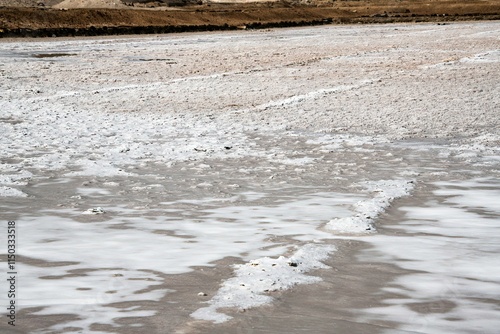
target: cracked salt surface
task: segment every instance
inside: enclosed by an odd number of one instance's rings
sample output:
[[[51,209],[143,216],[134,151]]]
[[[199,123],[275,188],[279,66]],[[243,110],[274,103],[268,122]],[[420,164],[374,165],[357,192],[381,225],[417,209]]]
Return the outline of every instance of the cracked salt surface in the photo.
[[[1,72],[0,119],[0,219],[17,221],[19,228],[20,313],[37,328],[21,328],[27,332],[125,333],[136,327],[153,332],[175,332],[201,319],[219,323],[234,318],[235,310],[274,302],[272,295],[298,284],[318,282],[327,266],[321,262],[335,255],[335,241],[361,236],[375,244],[387,236],[373,233],[394,205],[420,187],[443,187],[434,196],[454,196],[455,188],[465,187],[471,176],[498,179],[500,135],[498,131],[498,62],[494,21],[443,26],[421,25],[326,27],[259,32],[177,35],[120,39],[17,42],[0,43]],[[459,219],[474,219],[479,225],[472,230],[479,243],[489,238],[488,227],[499,217],[494,208],[498,184],[486,191],[484,182],[475,180],[467,186],[483,183],[475,199],[467,192],[431,205],[438,215],[453,214]],[[215,286],[205,300],[192,297],[202,289],[194,285],[192,293],[182,292],[178,283],[213,269],[229,268],[210,278]],[[434,246],[410,263],[400,261],[393,255],[408,245],[418,247],[409,239],[392,239],[385,258],[404,268],[412,263],[427,270]],[[398,314],[415,315],[399,301],[383,315],[394,321]],[[494,298],[481,290],[498,287],[497,282],[480,282],[471,291],[481,297]],[[467,256],[457,265],[459,280],[466,280]],[[430,230],[434,228],[418,209],[408,210]],[[457,61],[451,66],[431,67],[452,56],[471,61]],[[452,301],[461,307],[454,316],[465,316],[468,304],[459,298]],[[34,58],[25,55],[67,53],[74,57]],[[176,60],[165,62],[137,62],[143,58]],[[454,328],[446,319],[438,317],[441,328]],[[409,298],[417,298],[427,284],[422,284]],[[449,44],[438,43],[441,37],[449,38]],[[475,303],[486,313],[487,304]],[[497,323],[484,323],[485,331]],[[409,285],[402,276],[397,283]],[[472,212],[464,207],[474,204]]]

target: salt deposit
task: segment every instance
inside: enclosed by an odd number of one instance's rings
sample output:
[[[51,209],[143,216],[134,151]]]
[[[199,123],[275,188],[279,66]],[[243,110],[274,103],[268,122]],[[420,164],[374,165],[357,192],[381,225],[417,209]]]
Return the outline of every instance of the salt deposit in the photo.
[[[40,332],[127,333],[138,326],[157,333],[190,331],[192,324],[235,321],[238,310],[276,303],[273,296],[299,284],[317,284],[328,268],[323,261],[335,259],[336,242],[348,239],[365,240],[377,250],[377,260],[392,263],[404,270],[421,270],[426,274],[395,277],[393,286],[383,290],[407,295],[408,300],[419,302],[444,289],[440,280],[455,275],[460,292],[451,300],[457,307],[448,315],[461,320],[453,324],[445,314],[434,316],[424,331],[454,331],[464,328],[491,332],[499,326],[494,320],[472,323],[472,314],[496,320],[498,314],[483,300],[498,298],[489,293],[499,286],[480,266],[494,268],[486,253],[496,250],[494,237],[499,215],[497,208],[500,140],[498,111],[500,93],[499,22],[438,25],[330,26],[298,29],[71,40],[3,41],[0,45],[0,161],[0,216],[3,221],[16,220],[19,233],[19,312],[19,329],[32,332],[27,320]],[[367,309],[350,320],[375,323],[380,316],[404,330],[422,330],[415,323],[423,319],[401,300],[387,300],[387,308]],[[415,193],[424,193],[429,202],[423,206],[407,205],[398,227],[413,236],[389,237],[386,232],[375,233],[388,217],[393,217],[400,202],[418,201]],[[443,245],[451,246],[458,235],[464,248],[443,250]],[[0,295],[0,305],[7,305],[6,295]],[[475,297],[485,299],[468,304],[467,299]],[[34,57],[42,53],[53,57]]]

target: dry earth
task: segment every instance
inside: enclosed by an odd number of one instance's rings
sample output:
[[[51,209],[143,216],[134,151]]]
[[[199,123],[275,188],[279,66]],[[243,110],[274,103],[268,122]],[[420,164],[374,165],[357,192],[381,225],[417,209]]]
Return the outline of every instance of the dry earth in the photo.
[[[290,26],[333,23],[371,23],[476,20],[491,20],[500,18],[500,2],[493,0],[474,0],[465,2],[452,0],[422,1],[401,1],[393,0],[316,2],[312,4],[284,1],[275,2],[223,3],[186,4],[186,2],[168,4],[162,1],[150,2],[138,1],[96,0],[89,1],[75,0],[32,1],[28,0],[8,1],[0,0],[0,37],[31,36],[35,37],[54,36],[127,34],[134,33],[158,33],[203,30],[222,30],[244,28],[264,28],[278,26]]]

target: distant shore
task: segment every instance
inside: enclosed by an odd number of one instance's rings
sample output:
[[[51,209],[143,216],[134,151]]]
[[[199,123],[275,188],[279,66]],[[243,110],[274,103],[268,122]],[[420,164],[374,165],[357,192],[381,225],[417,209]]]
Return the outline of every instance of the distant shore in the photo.
[[[248,29],[258,29],[329,24],[356,24],[410,22],[433,22],[444,23],[452,21],[477,20],[500,20],[500,3],[493,1],[469,1],[465,3],[458,1],[448,1],[440,0],[431,2],[419,1],[397,1],[393,0],[372,2],[347,0],[326,5],[292,5],[280,2],[266,3],[231,4],[217,4],[177,7],[138,8],[128,9],[92,8],[0,7],[0,38],[11,37],[53,37],[143,34]]]

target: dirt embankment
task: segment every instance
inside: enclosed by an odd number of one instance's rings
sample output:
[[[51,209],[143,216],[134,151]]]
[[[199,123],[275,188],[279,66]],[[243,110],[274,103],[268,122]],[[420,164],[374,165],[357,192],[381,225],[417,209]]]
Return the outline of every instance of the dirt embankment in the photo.
[[[378,23],[471,20],[491,20],[500,19],[500,3],[496,0],[472,0],[467,2],[446,0],[420,1],[377,0],[369,1],[346,0],[319,5],[301,5],[282,2],[225,4],[217,3],[178,7],[169,7],[164,5],[148,8],[132,6],[125,8],[61,8],[61,2],[54,8],[40,4],[36,7],[0,7],[0,37],[33,37],[154,33],[189,31],[261,28],[332,23]]]

